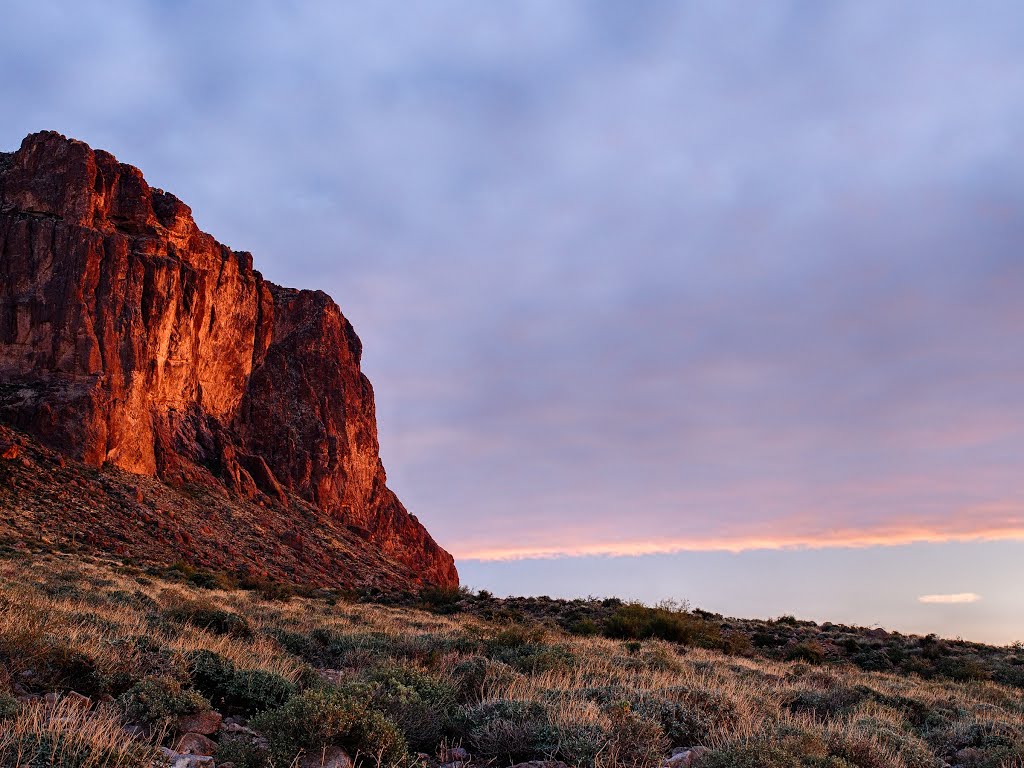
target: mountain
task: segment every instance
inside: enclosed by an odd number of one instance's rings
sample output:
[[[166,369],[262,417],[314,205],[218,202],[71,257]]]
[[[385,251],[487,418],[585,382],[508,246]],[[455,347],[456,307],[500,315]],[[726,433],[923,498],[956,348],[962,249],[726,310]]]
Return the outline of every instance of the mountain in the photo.
[[[378,450],[373,389],[360,370],[361,341],[336,304],[323,292],[278,287],[253,269],[251,254],[231,250],[197,227],[187,206],[171,194],[149,186],[140,171],[109,154],[51,131],[29,135],[15,153],[0,154],[0,421],[8,467],[0,459],[0,499],[8,538],[49,529],[45,537],[116,548],[145,561],[177,560],[208,566],[215,550],[217,568],[327,586],[453,586],[459,582],[454,562],[388,487]],[[85,503],[65,480],[94,485],[103,500]],[[44,503],[50,490],[64,501]]]

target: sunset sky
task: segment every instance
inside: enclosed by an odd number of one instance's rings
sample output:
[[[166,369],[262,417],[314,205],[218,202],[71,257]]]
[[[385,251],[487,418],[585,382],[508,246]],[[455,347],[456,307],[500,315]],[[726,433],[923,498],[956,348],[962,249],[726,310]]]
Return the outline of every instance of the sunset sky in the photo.
[[[0,59],[0,150],[12,151],[31,130],[53,129],[112,152],[191,205],[199,225],[235,249],[251,250],[265,276],[286,285],[324,289],[336,299],[364,340],[364,368],[376,387],[382,455],[394,490],[457,560],[465,583],[500,593],[677,598],[734,616],[784,614],[1003,642],[1024,639],[1024,168],[1024,7],[1014,2],[584,2],[439,0],[350,3],[111,2],[90,5],[36,0],[6,7]]]

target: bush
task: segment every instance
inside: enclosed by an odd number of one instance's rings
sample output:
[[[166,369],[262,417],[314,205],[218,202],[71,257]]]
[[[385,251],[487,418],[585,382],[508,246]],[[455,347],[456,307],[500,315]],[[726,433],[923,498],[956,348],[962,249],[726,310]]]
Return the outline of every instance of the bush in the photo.
[[[504,688],[521,676],[508,665],[477,655],[468,658],[458,663],[452,671],[452,676],[456,684],[458,699],[464,703],[474,703],[486,697],[489,688]]]
[[[11,673],[20,672],[22,681],[38,689],[49,691],[73,690],[88,695],[102,694],[102,683],[92,656],[66,643],[61,639],[40,632],[29,636],[20,635],[0,638],[0,663],[10,659],[9,666]]]
[[[183,689],[180,683],[172,678],[162,677],[158,678],[147,678],[137,683],[121,696],[118,700],[127,717],[135,721],[151,723],[179,716],[191,714],[210,709],[210,702],[196,691]]]
[[[401,730],[409,747],[413,750],[432,753],[450,728],[458,694],[453,686],[435,677],[407,667],[392,667],[377,668],[367,675],[365,685],[368,706],[388,716]]]
[[[691,644],[703,628],[704,621],[687,613],[662,607],[651,608],[638,603],[633,603],[620,606],[605,622],[605,634],[614,639],[637,640],[655,638],[686,645]]]
[[[814,664],[819,664],[824,662],[826,656],[824,647],[816,641],[810,640],[791,645],[786,651],[786,659],[789,661],[802,661]]]
[[[296,692],[296,685],[278,674],[263,670],[238,670],[231,661],[209,650],[201,650],[190,655],[192,684],[218,706],[233,711],[248,713],[273,709],[286,703]]]
[[[464,734],[470,746],[470,751],[485,760],[491,759],[510,764],[543,758],[551,728],[545,709],[537,701],[499,700],[464,709],[459,718],[460,729]]]
[[[594,765],[596,758],[606,750],[611,740],[610,734],[601,725],[594,723],[563,723],[546,730],[546,740],[542,747],[544,754],[572,765]]]
[[[421,591],[419,596],[422,603],[425,608],[436,613],[449,614],[457,612],[460,603],[471,594],[467,588],[458,586],[431,586]]]
[[[231,763],[237,768],[267,768],[270,764],[270,755],[267,749],[247,738],[227,735],[221,735],[214,757],[217,765],[225,763]]]
[[[759,742],[732,745],[714,751],[702,757],[700,761],[701,768],[801,768],[802,762],[790,753],[779,747]]]
[[[0,722],[8,720],[12,720],[21,712],[21,705],[14,696],[6,692],[0,692]]]
[[[288,765],[303,752],[314,752],[329,746],[337,746],[344,749],[355,759],[378,761],[386,765],[400,762],[406,758],[406,746],[398,729],[393,722],[381,713],[368,709],[365,704],[336,690],[320,689],[293,696],[283,707],[258,715],[253,722],[254,727],[265,735],[270,743],[270,755],[275,764]]]
[[[221,609],[201,601],[183,603],[167,609],[162,613],[165,618],[176,623],[189,624],[198,628],[218,634],[247,639],[253,637],[253,632],[248,622],[244,617],[232,612]]]

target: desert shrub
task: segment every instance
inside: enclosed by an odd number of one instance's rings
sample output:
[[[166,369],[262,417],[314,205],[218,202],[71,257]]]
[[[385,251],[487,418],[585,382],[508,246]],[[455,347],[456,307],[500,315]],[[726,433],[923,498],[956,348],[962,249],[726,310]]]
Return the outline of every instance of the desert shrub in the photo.
[[[253,637],[253,631],[246,618],[237,614],[214,606],[204,601],[192,601],[169,607],[163,611],[164,618],[177,623],[186,624],[218,634],[242,638],[249,638]]]
[[[181,653],[161,646],[157,641],[145,636],[123,636],[108,639],[106,652],[98,659],[97,677],[99,689],[116,697],[125,692],[142,679],[149,677],[168,677],[188,682],[188,666]]]
[[[220,736],[215,756],[216,764],[230,763],[237,768],[268,768],[270,761],[270,754],[268,749],[248,738],[224,734]]]
[[[996,681],[1003,684],[1019,688],[1024,688],[1024,666],[1011,666],[1007,665],[999,668],[993,676]]]
[[[262,713],[253,720],[254,726],[266,736],[270,743],[270,755],[275,764],[288,765],[302,752],[315,751],[328,746],[340,746],[356,759],[378,760],[383,764],[397,763],[406,757],[406,746],[398,729],[386,716],[370,709],[362,702],[335,690],[316,689],[294,696],[280,708]]]
[[[809,712],[817,719],[822,721],[834,718],[851,710],[871,695],[870,691],[863,688],[853,688],[842,686],[838,686],[825,690],[810,689],[797,691],[790,696],[787,705],[791,712]]]
[[[716,749],[702,757],[699,762],[701,768],[802,768],[802,762],[792,754],[781,747],[765,741],[756,740],[752,741],[736,743]]]
[[[454,653],[463,654],[474,653],[479,650],[479,640],[467,634],[427,633],[388,638],[388,655],[393,658],[402,658],[430,665],[437,663],[443,656]]]
[[[38,645],[32,649],[23,649],[30,662],[31,675],[25,678],[36,688],[49,690],[73,690],[88,695],[94,695],[102,692],[102,684],[92,656],[56,638],[48,636],[40,636]]]
[[[170,718],[206,710],[210,708],[210,702],[197,691],[182,688],[181,684],[172,678],[163,677],[142,679],[119,697],[118,701],[128,718],[136,721],[151,723]]]
[[[596,758],[607,750],[612,737],[604,727],[596,723],[578,722],[580,723],[564,723],[545,729],[546,739],[542,746],[543,753],[571,765],[594,765]]]
[[[599,624],[592,619],[588,618],[583,618],[572,622],[566,626],[567,631],[571,634],[584,637],[595,636],[601,633],[601,628]]]
[[[12,720],[18,715],[21,710],[21,705],[12,694],[5,692],[0,692],[0,722],[8,720]]]
[[[330,663],[327,648],[327,643],[321,641],[311,633],[307,634],[276,628],[267,633],[279,643],[284,650],[312,664],[319,665],[325,665]]]
[[[610,638],[637,640],[655,638],[686,645],[694,641],[702,628],[703,620],[686,613],[662,607],[652,608],[639,603],[631,603],[619,607],[605,622],[604,633]]]
[[[228,706],[247,712],[262,711],[282,705],[296,693],[296,686],[281,675],[261,669],[248,669],[244,670],[236,670],[226,688],[225,699]]]
[[[497,700],[466,708],[460,714],[457,721],[457,727],[470,747],[472,753],[485,760],[490,759],[508,763],[515,763],[542,758],[550,737],[551,727],[544,707],[536,701]]]
[[[533,646],[543,642],[545,635],[545,630],[541,625],[516,623],[508,626],[487,640],[485,645],[487,653],[493,658],[495,654],[501,654],[528,646]]]
[[[628,704],[623,703],[609,711],[611,723],[611,757],[616,764],[640,766],[657,765],[671,745],[669,740],[658,720],[633,711]]]
[[[787,643],[786,637],[769,631],[758,631],[753,634],[751,639],[753,646],[760,649],[781,647]]]
[[[420,592],[420,600],[425,608],[436,613],[445,614],[450,614],[458,611],[460,603],[472,595],[466,587],[456,586],[430,586]]]
[[[964,682],[968,681],[989,679],[992,675],[991,669],[978,656],[960,656],[956,657],[948,656],[939,660],[936,665],[936,669],[940,674],[953,680]]]
[[[491,656],[492,660],[505,663],[517,671],[527,674],[534,674],[551,671],[566,671],[572,668],[576,662],[576,658],[571,649],[563,645],[547,644],[539,642],[509,647],[502,647],[492,652]]]
[[[341,689],[366,703],[369,707],[386,715],[398,726],[410,748],[416,751],[432,752],[451,728],[457,697],[454,686],[436,677],[408,667],[388,666],[371,670],[363,676],[362,682]]]
[[[111,604],[118,605],[122,605],[138,609],[143,611],[154,612],[159,610],[159,605],[155,600],[144,593],[138,590],[130,592],[123,590],[115,590],[107,593],[106,598]]]
[[[824,647],[816,641],[812,640],[808,640],[793,645],[786,649],[785,657],[789,661],[802,661],[814,664],[819,664],[824,662],[826,656]]]
[[[476,655],[465,659],[457,664],[452,671],[452,677],[455,682],[458,699],[465,703],[474,703],[485,697],[489,689],[505,688],[521,675],[504,663],[491,660],[483,656]]]
[[[234,711],[250,713],[279,707],[296,693],[296,685],[279,674],[259,669],[237,669],[231,661],[209,650],[201,650],[190,655],[191,677],[194,686],[209,698],[216,705]]]

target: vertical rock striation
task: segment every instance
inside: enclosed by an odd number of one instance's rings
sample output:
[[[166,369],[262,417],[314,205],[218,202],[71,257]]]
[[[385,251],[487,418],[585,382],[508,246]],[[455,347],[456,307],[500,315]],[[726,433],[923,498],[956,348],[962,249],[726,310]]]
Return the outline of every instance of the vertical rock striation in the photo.
[[[108,464],[169,483],[223,487],[231,494],[269,504],[268,509],[286,510],[290,496],[308,501],[428,584],[451,585],[459,582],[453,561],[389,490],[379,456],[372,386],[360,370],[361,342],[335,303],[323,292],[286,289],[264,280],[247,253],[233,251],[198,229],[187,206],[172,195],[148,186],[139,170],[52,131],[28,135],[17,152],[0,155],[0,420],[79,460],[96,466]]]

